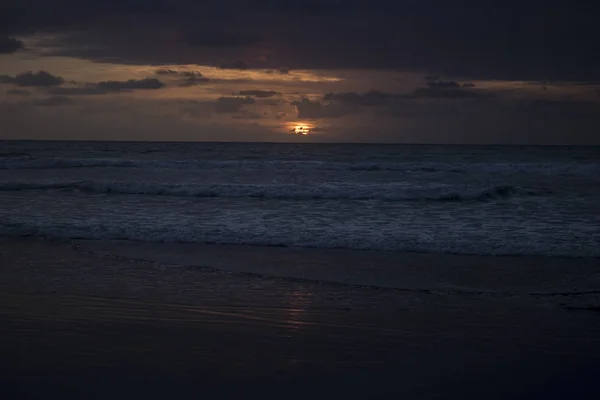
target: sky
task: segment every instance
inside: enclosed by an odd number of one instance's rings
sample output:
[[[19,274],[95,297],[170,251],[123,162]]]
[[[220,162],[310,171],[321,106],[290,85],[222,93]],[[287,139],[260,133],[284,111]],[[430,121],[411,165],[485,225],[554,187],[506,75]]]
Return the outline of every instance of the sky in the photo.
[[[3,0],[0,4],[0,139],[340,142],[600,145],[600,26],[597,22],[600,6],[591,1],[533,0],[507,1],[397,0],[316,0],[300,1],[264,0]]]

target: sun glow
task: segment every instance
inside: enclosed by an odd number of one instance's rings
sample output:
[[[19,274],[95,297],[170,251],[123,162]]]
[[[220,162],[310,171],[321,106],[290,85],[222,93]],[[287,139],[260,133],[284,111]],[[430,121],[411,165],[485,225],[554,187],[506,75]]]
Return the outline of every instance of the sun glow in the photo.
[[[290,123],[288,126],[289,131],[293,134],[300,135],[307,135],[311,133],[314,128],[314,125],[310,123],[302,122],[293,122],[295,123]]]
[[[302,126],[297,126],[295,127],[294,128],[294,132],[295,134],[306,135],[310,132],[310,129],[308,127]]]

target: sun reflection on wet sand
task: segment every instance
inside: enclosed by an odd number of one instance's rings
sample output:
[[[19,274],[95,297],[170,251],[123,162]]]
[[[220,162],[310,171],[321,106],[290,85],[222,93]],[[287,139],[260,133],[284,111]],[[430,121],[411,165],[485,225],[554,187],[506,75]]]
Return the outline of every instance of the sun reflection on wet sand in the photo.
[[[300,329],[305,322],[304,318],[306,313],[306,308],[310,305],[311,301],[312,293],[304,291],[294,291],[289,293],[286,299],[287,301],[287,306],[285,309],[285,314],[283,317],[290,331],[296,331]]]

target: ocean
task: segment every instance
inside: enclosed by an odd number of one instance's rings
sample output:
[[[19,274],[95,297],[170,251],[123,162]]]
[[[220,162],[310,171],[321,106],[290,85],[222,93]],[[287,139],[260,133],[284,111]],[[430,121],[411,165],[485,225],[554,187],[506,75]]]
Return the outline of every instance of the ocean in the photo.
[[[171,242],[380,250],[389,251],[491,255],[528,255],[574,257],[600,257],[600,147],[572,147],[358,144],[209,143],[0,141],[0,236],[39,236],[60,239],[113,239],[150,242]]]

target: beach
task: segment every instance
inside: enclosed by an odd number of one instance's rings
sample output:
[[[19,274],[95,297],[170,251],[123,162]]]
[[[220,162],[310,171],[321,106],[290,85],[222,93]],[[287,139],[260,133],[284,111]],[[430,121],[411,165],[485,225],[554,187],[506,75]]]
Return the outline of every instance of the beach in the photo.
[[[600,2],[481,1],[477,2],[427,1],[68,0],[55,2],[4,0],[0,5],[0,400],[168,400],[172,399],[343,400],[365,399],[554,400],[600,399],[600,58],[596,52]]]
[[[600,257],[599,148],[255,143],[197,143],[12,141],[4,143],[0,164],[0,376],[3,398],[170,398],[195,397],[327,398],[504,399],[599,398],[595,378],[600,370]]]
[[[258,395],[268,398],[296,397],[401,398],[595,398],[600,392],[595,382],[600,366],[600,275],[597,271],[597,259],[544,257],[471,257],[464,256],[265,247],[143,243],[123,241],[64,241],[33,238],[0,238],[0,375],[3,398],[161,398],[167,396],[224,397]],[[488,266],[486,274],[477,271],[476,265]]]

